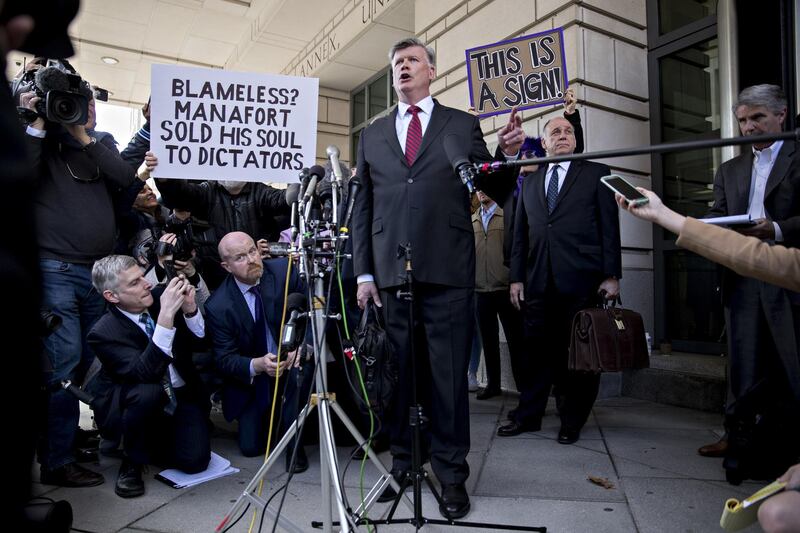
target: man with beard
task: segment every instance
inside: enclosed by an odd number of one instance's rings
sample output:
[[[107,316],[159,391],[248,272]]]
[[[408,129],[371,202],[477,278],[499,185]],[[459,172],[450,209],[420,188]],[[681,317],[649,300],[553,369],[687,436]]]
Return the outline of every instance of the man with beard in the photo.
[[[229,274],[206,303],[206,315],[217,368],[223,379],[222,401],[223,413],[227,420],[238,420],[239,426],[238,442],[242,454],[249,457],[261,454],[266,450],[271,402],[277,374],[281,375],[278,385],[285,390],[285,406],[282,419],[284,427],[288,427],[297,416],[297,371],[294,367],[293,354],[278,361],[278,346],[288,259],[284,258],[264,261],[253,239],[244,232],[233,232],[224,236],[219,243],[220,264]],[[308,462],[302,447],[298,451],[293,472],[302,472],[308,468]],[[296,273],[292,271],[288,291],[304,293],[302,284]],[[287,471],[292,453],[292,449],[286,449]]]

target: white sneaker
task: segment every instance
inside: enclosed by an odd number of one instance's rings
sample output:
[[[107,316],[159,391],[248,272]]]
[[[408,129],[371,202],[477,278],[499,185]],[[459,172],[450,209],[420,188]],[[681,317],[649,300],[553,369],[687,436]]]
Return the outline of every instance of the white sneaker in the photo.
[[[470,392],[474,392],[478,391],[479,387],[477,377],[475,373],[468,373],[468,391]]]

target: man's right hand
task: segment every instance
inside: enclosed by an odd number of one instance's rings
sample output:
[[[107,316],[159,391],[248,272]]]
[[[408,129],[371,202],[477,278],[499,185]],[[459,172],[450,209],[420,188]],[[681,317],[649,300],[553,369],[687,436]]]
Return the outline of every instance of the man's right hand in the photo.
[[[366,306],[369,299],[373,300],[376,306],[382,307],[382,304],[376,284],[373,282],[365,282],[358,284],[357,293],[357,300],[359,308],[363,310]]]
[[[520,310],[522,305],[521,302],[524,302],[524,284],[521,282],[513,282],[510,286],[510,300],[513,306],[518,310]]]
[[[265,373],[274,378],[280,367],[281,371],[286,368],[287,362],[283,360],[279,366],[277,359],[277,354],[268,353],[263,356],[253,359],[253,367],[257,374]]]
[[[33,91],[21,93],[19,105],[22,107],[35,111],[35,107],[42,99]],[[39,115],[36,120],[29,124],[31,127],[38,130],[45,130],[45,120]]]

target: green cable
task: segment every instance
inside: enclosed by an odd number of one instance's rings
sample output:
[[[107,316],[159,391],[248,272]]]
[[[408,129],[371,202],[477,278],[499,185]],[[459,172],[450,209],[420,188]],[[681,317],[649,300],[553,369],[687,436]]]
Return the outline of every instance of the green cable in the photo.
[[[370,448],[375,428],[373,412],[370,406],[368,394],[366,390],[358,359],[354,354],[353,361],[354,361],[359,383],[361,387],[365,402],[368,408],[370,423],[370,434],[366,442]],[[342,320],[345,332],[345,337],[349,342],[351,339],[348,324],[341,276],[340,261],[340,257],[337,253],[336,262],[336,270],[337,278],[340,294],[342,314]],[[364,491],[364,478],[367,453],[365,453],[360,463],[360,468],[359,487],[362,506],[365,500]],[[365,509],[364,517],[367,521],[367,531],[372,532],[367,514]]]

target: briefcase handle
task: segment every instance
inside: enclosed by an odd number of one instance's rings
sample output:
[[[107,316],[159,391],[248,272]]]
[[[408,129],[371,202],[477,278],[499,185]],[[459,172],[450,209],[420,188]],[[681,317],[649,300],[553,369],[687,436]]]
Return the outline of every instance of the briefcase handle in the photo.
[[[602,300],[602,308],[605,309],[611,308],[622,307],[621,297],[619,294],[613,298],[608,298],[608,294],[606,290],[602,289],[598,293]]]

